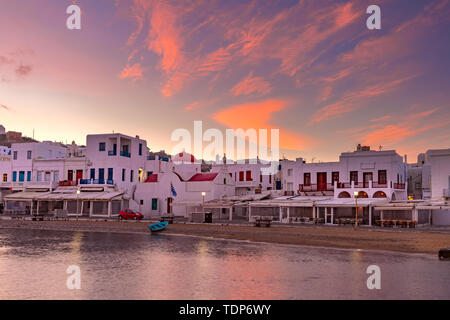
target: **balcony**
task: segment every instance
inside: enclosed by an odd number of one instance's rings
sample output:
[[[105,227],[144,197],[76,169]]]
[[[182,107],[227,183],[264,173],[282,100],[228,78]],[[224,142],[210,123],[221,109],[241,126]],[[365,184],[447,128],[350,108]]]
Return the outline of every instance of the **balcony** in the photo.
[[[121,151],[120,154],[120,156],[125,157],[131,158],[131,153],[123,151]]]
[[[361,188],[373,188],[378,189],[389,188],[389,184],[386,182],[374,182],[368,181],[370,182],[337,182],[337,189]],[[405,184],[395,184],[393,185],[398,185],[400,188],[402,185],[404,190]]]
[[[394,189],[403,190],[405,189],[406,185],[405,183],[394,183],[393,186],[394,184]]]
[[[326,183],[328,184],[311,184],[307,185],[301,184],[299,186],[299,191],[302,192],[311,192],[330,191],[334,191],[334,185],[330,183]]]
[[[76,186],[78,185],[77,181],[69,181],[65,180],[67,181],[59,181],[58,186],[61,187],[69,187]]]
[[[106,185],[104,184],[110,185],[114,185],[114,180],[112,180],[106,179],[108,180],[102,179],[81,179],[80,181],[80,185]]]

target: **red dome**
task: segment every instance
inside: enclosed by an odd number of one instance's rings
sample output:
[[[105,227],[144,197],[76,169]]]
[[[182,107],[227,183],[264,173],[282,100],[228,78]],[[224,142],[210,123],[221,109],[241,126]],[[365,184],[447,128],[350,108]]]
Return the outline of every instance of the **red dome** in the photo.
[[[197,162],[197,161],[193,155],[189,153],[183,152],[180,153],[172,157],[172,162],[185,163],[193,163]]]

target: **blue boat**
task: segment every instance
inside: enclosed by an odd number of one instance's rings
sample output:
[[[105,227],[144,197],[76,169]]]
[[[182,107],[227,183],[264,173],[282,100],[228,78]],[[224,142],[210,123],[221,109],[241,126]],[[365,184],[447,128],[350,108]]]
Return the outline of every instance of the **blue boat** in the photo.
[[[157,222],[159,223],[152,224],[147,227],[152,231],[150,232],[158,232],[162,231],[166,229],[168,225],[168,222]]]

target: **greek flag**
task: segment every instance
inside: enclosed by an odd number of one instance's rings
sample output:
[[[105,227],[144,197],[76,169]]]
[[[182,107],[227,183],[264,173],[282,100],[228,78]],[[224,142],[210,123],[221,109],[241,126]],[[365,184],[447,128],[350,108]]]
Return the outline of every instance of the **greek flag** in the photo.
[[[176,197],[177,195],[176,191],[173,185],[172,184],[171,182],[171,191],[173,196]]]

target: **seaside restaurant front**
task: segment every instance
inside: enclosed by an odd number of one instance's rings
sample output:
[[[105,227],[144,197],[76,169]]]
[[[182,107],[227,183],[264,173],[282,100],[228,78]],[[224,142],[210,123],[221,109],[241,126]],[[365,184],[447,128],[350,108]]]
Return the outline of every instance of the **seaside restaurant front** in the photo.
[[[129,200],[124,191],[118,191],[76,192],[57,192],[56,190],[53,192],[36,192],[26,191],[14,193],[9,195],[4,198],[5,206],[5,214],[13,216],[24,216],[53,215],[81,217],[110,217],[119,214],[120,210],[128,207]]]

